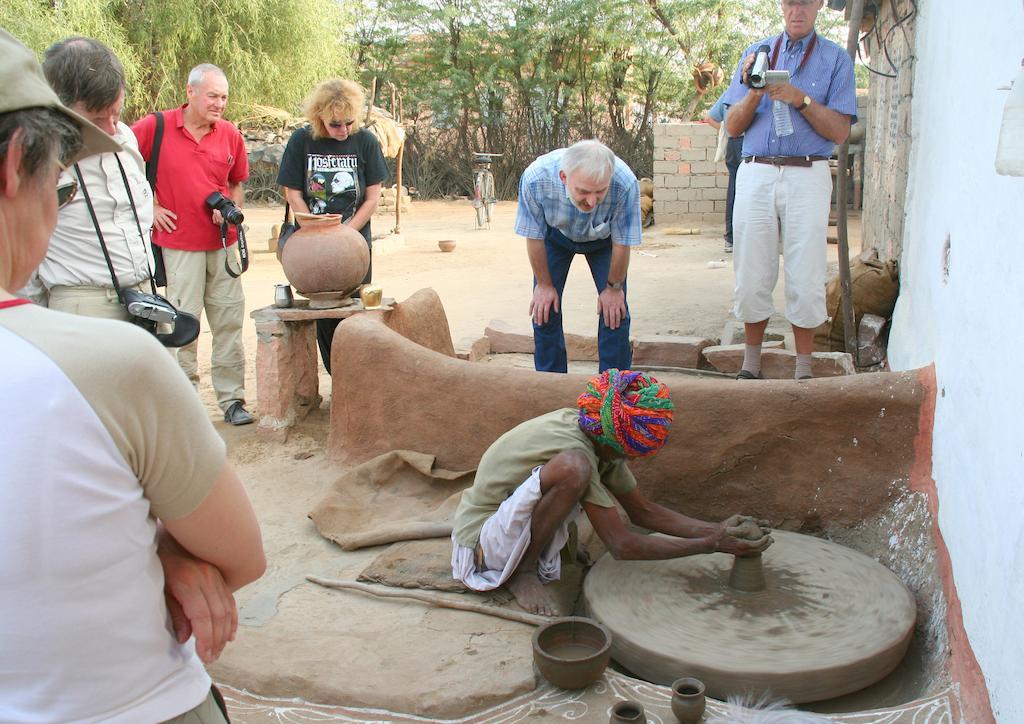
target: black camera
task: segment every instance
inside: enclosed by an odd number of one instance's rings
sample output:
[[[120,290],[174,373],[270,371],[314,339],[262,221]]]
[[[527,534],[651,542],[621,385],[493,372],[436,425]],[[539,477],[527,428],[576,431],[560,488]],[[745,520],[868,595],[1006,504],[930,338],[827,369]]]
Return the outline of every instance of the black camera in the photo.
[[[241,225],[244,221],[244,214],[235,204],[235,203],[218,191],[214,191],[205,200],[205,204],[212,210],[219,211],[226,222],[235,225]]]

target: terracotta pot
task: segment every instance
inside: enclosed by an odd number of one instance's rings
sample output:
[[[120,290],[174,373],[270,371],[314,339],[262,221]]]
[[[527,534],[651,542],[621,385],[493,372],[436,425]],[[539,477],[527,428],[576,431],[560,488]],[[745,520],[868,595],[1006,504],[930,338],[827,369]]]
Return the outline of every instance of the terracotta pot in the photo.
[[[613,706],[609,720],[609,724],[643,724],[647,721],[644,707],[638,702],[630,700],[625,700],[617,703]]]
[[[697,724],[702,718],[706,707],[705,690],[705,685],[698,679],[691,677],[685,677],[676,680],[672,685],[673,695],[671,705],[673,713],[681,724]]]
[[[456,240],[438,240],[438,246],[442,252],[450,252],[454,250],[456,246]]]
[[[554,620],[539,627],[533,635],[534,662],[544,678],[556,686],[566,689],[583,689],[601,677],[610,659],[611,635],[607,628],[592,619],[581,617],[566,617]]]
[[[304,225],[290,237],[280,259],[286,276],[294,288],[301,293],[335,292],[350,293],[363,281],[370,263],[370,251],[362,235],[351,227],[341,224],[340,217]]]

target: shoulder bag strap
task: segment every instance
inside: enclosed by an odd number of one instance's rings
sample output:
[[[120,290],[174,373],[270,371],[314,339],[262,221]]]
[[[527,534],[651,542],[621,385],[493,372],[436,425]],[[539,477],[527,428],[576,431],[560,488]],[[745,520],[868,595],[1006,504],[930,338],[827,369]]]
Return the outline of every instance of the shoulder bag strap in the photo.
[[[146,165],[146,175],[155,196],[157,170],[164,129],[164,117],[162,112],[158,111],[154,113],[156,122],[156,126],[151,148],[150,158]]]

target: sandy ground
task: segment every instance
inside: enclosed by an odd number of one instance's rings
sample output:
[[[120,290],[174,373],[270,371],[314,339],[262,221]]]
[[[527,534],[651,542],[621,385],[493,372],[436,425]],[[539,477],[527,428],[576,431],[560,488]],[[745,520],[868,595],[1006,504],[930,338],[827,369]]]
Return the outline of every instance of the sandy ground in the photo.
[[[200,338],[201,395],[225,440],[261,520],[270,569],[264,578],[238,594],[242,624],[238,637],[211,671],[218,680],[265,696],[298,697],[317,703],[372,708],[446,718],[490,707],[535,688],[529,626],[476,614],[428,608],[421,604],[377,600],[355,593],[325,590],[304,580],[306,573],[352,580],[380,549],[346,553],[319,536],[306,516],[338,470],[326,461],[324,451],[330,400],[330,378],[321,373],[321,392],[326,400],[281,445],[257,439],[255,426],[232,428],[221,421],[209,383],[209,334],[205,329]],[[417,202],[403,220],[401,234],[382,237],[375,244],[374,281],[399,302],[423,287],[433,287],[444,301],[454,342],[479,337],[490,320],[499,318],[528,333],[531,274],[522,239],[513,235],[514,203],[500,203],[491,230],[475,230],[473,210],[467,202]],[[729,316],[733,281],[730,256],[723,253],[720,227],[705,229],[701,235],[674,235],[658,224],[645,232],[645,243],[631,255],[629,296],[633,335],[674,333],[718,337]],[[568,333],[596,334],[596,295],[585,262],[576,260],[565,293],[565,326]],[[275,284],[286,280],[275,256],[254,252],[250,269],[243,277],[248,312],[271,303]],[[265,249],[271,226],[281,218],[280,209],[246,209],[251,250]],[[248,320],[245,332],[248,401],[255,404],[255,328]],[[394,219],[377,216],[372,222],[377,235],[389,231]],[[442,254],[436,244],[441,239],[456,239],[456,251]],[[859,250],[859,227],[851,228],[852,247]],[[780,282],[775,302],[781,310],[782,286]]]

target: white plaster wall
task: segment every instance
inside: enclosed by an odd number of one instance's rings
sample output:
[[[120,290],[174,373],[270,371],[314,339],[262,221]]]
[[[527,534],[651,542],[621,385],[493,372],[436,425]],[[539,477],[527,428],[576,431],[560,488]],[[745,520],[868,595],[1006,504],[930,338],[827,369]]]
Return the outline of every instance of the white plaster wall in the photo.
[[[939,524],[950,553],[969,640],[985,675],[997,721],[1024,723],[1024,392],[1024,179],[998,176],[993,166],[1006,91],[996,90],[1017,76],[1024,50],[1024,7],[1021,0],[985,0],[974,3],[919,0],[916,72],[912,113],[914,128],[902,262],[902,287],[894,318],[889,353],[894,369],[907,369],[935,362],[939,389],[934,433],[933,470],[939,497]],[[944,278],[944,245],[949,238],[948,278]]]

